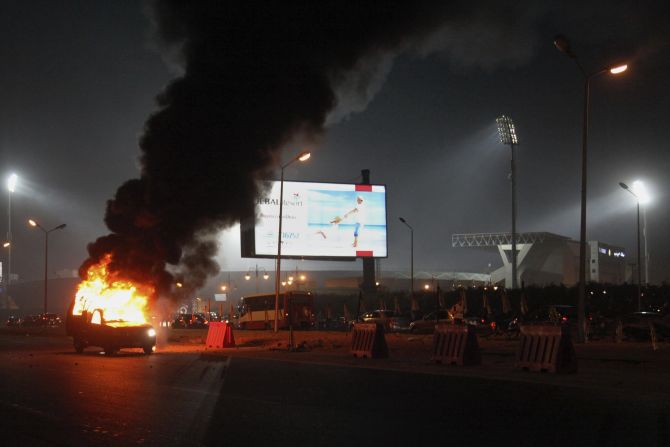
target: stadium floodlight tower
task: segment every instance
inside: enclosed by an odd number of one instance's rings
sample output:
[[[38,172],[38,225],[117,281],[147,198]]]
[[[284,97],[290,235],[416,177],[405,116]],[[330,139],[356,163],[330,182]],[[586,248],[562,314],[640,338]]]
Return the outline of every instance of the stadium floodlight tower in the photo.
[[[7,239],[8,245],[4,246],[7,248],[7,270],[5,284],[5,293],[6,301],[5,306],[9,308],[11,275],[11,261],[12,241],[11,222],[12,224],[11,213],[11,204],[12,194],[16,191],[16,187],[18,182],[18,178],[17,174],[13,173],[7,178],[8,202],[8,222]]]
[[[576,54],[573,50],[569,41],[564,35],[557,35],[554,39],[554,44],[557,49],[575,62],[582,76],[584,84],[583,93],[582,138],[581,163],[581,183],[580,240],[579,275],[577,313],[578,321],[578,342],[582,343],[586,341],[586,331],[585,304],[586,292],[585,288],[586,274],[586,211],[587,189],[587,156],[590,94],[590,83],[591,79],[608,72],[614,76],[627,71],[628,65],[609,66],[589,73],[584,68],[578,59]]]
[[[516,199],[516,178],[515,155],[515,147],[518,143],[518,139],[513,121],[510,117],[503,115],[496,119],[496,121],[501,143],[505,145],[509,145],[511,149],[511,178],[512,200],[512,248],[511,246],[512,257],[511,261],[512,265],[512,289],[518,288],[517,279],[517,257],[516,242],[517,238],[516,227],[516,216],[517,212]]]

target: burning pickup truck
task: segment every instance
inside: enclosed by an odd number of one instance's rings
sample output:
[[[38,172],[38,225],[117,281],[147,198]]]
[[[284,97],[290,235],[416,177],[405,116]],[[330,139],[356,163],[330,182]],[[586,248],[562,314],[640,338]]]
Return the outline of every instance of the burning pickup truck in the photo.
[[[66,334],[73,337],[75,351],[80,354],[88,346],[102,347],[107,355],[112,355],[121,348],[141,348],[147,354],[152,354],[156,344],[156,331],[148,322],[147,314],[148,304],[148,297],[153,291],[152,289],[128,282],[110,278],[107,267],[112,257],[107,256],[100,264],[88,268],[87,278],[80,283],[75,298],[69,307],[66,318]]]
[[[95,309],[91,312],[84,311],[79,315],[73,315],[74,301],[68,311],[66,322],[66,334],[73,337],[74,350],[78,353],[82,353],[86,347],[91,346],[102,347],[106,355],[112,355],[122,348],[142,348],[145,354],[152,354],[156,344],[156,331],[150,324],[138,324],[134,322],[128,322],[121,320],[106,320],[103,309]]]

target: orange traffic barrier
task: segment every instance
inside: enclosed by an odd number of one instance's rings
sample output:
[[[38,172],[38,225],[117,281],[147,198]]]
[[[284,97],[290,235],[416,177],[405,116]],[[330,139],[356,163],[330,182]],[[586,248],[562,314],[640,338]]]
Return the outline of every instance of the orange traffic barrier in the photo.
[[[230,322],[210,322],[206,342],[206,348],[221,348],[234,347],[235,343],[232,325]]]
[[[447,324],[444,323],[436,325],[433,337],[433,351],[432,360],[439,363],[454,364],[460,366],[481,365],[481,355],[476,335],[473,329],[468,324]]]
[[[383,358],[388,358],[388,348],[385,340],[383,324],[374,323],[355,323],[353,328],[352,337],[352,343],[351,352],[354,357]]]
[[[577,359],[568,328],[564,326],[548,325],[521,325],[520,330],[520,339],[516,361],[517,367],[531,371],[544,371],[554,373],[572,373],[577,371]]]

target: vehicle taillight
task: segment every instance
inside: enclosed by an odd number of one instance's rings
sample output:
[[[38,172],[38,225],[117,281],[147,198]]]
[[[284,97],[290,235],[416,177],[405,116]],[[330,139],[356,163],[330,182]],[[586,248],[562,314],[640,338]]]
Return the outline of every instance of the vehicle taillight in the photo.
[[[563,316],[562,319],[562,321],[567,321],[568,319],[568,317],[567,316]]]
[[[496,322],[491,322],[490,325],[492,329],[495,329],[496,327]]]

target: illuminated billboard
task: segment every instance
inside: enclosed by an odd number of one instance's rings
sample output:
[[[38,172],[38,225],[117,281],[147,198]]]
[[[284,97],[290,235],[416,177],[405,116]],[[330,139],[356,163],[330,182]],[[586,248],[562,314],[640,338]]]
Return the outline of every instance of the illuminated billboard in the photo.
[[[372,185],[296,182],[284,181],[282,224],[282,257],[326,259],[369,257],[387,257],[386,188],[381,185]],[[280,182],[274,181],[265,195],[256,200],[256,225],[243,223],[242,228],[242,257],[277,257]]]

